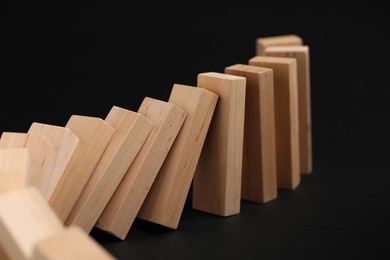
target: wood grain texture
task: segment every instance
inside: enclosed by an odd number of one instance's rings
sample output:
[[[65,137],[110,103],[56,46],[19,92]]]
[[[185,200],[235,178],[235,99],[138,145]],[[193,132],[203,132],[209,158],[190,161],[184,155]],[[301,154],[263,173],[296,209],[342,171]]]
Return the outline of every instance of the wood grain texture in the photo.
[[[47,201],[49,201],[53,193],[63,174],[65,169],[69,162],[74,152],[80,141],[78,137],[68,128],[39,123],[33,123],[28,130],[28,134],[40,136],[45,137],[52,145],[54,149],[54,162],[52,167],[51,174],[49,174],[42,180],[42,184],[39,189],[42,194]]]
[[[125,239],[159,171],[167,155],[181,128],[186,117],[186,113],[174,104],[146,97],[139,108],[138,112],[154,123],[153,129],[133,162],[101,215],[97,224],[97,227],[110,233],[121,239]]]
[[[277,197],[276,158],[275,121],[274,90],[273,71],[272,69],[253,66],[249,65],[238,64],[225,68],[225,73],[245,77],[246,81],[245,120],[242,176],[241,197],[243,199],[261,203],[265,203],[274,199]]]
[[[38,190],[34,187],[29,187],[8,192],[0,195],[0,242],[3,249],[11,259],[31,259],[35,245],[42,240],[64,230],[62,224],[52,209],[48,207],[47,203]]]
[[[299,46],[303,44],[303,40],[299,36],[292,34],[290,35],[286,35],[274,36],[257,38],[256,41],[256,55],[259,56],[264,55],[264,51],[267,47],[274,46]]]
[[[264,52],[264,56],[284,57],[293,58],[297,59],[298,80],[298,99],[299,121],[299,130],[300,152],[300,171],[304,174],[308,174],[312,172],[312,146],[311,123],[311,111],[310,88],[310,74],[309,51],[309,46],[277,46],[275,47],[267,47]]]
[[[31,260],[78,260],[76,259],[85,260],[111,260],[115,258],[98,243],[94,240],[86,233],[77,226],[72,226],[38,243],[35,247]]]
[[[204,142],[217,101],[218,95],[204,89],[194,87],[175,84],[170,94],[169,102],[177,106],[187,113],[187,117],[152,186],[138,214],[139,218],[149,221],[174,229],[178,227],[179,222],[195,171]]]
[[[105,120],[109,124],[116,130],[111,140],[82,192],[65,223],[67,225],[76,225],[80,227],[87,233],[91,231],[119,184],[153,128],[153,123],[141,114],[134,112],[113,105]]]
[[[26,148],[1,148],[0,151],[0,194],[17,189],[23,187],[27,185],[27,177],[29,173],[30,167],[30,160],[28,152]]]
[[[298,111],[297,69],[296,59],[289,58],[273,57],[258,56],[250,59],[249,64],[256,66],[265,67],[273,69],[274,75],[275,119],[276,141],[277,182],[278,188],[283,189],[294,189],[300,184],[299,134]]]
[[[29,174],[27,176],[27,184],[32,185],[38,188],[42,192],[45,190],[46,180],[50,178],[53,168],[55,161],[55,151],[53,146],[48,139],[43,136],[25,133],[4,132],[0,141],[0,148],[27,148],[30,158],[31,163],[30,164]]]
[[[70,129],[80,140],[79,144],[76,148],[50,198],[49,203],[64,224],[83,189],[91,175],[114,133],[114,129],[106,122],[100,118],[84,116],[73,115],[66,124],[66,128]]]
[[[222,73],[209,72],[199,74],[197,78],[197,87],[205,89],[217,94],[219,98],[214,113],[201,154],[194,177],[193,183],[192,206],[195,209],[221,216],[231,216],[240,212],[242,167],[242,161],[244,130],[245,106],[246,78]]]

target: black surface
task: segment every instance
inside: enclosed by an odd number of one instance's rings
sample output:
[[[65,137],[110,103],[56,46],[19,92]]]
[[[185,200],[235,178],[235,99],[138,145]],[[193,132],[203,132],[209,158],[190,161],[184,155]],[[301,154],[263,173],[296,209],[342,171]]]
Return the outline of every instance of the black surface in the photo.
[[[265,9],[260,1],[257,6],[176,6],[137,4],[127,7],[104,3],[56,5],[31,1],[27,4],[3,3],[1,27],[2,36],[1,61],[0,131],[27,131],[32,121],[64,126],[72,114],[90,115],[104,118],[113,104],[136,111],[145,96],[167,100],[173,83],[195,85],[197,73],[210,71],[223,72],[225,67],[238,63],[245,63],[255,55],[255,38],[293,33],[302,37],[311,50],[312,103],[314,170],[312,175],[304,176],[298,189],[294,191],[280,191],[277,200],[263,205],[242,201],[241,214],[226,218],[219,217],[192,210],[189,196],[178,230],[171,231],[155,225],[137,220],[124,242],[95,229],[91,235],[119,259],[214,259],[218,258],[299,259],[350,258],[354,256],[371,259],[388,252],[390,186],[388,141],[389,99],[389,33],[386,9],[367,6],[361,10],[324,9],[320,10]]]

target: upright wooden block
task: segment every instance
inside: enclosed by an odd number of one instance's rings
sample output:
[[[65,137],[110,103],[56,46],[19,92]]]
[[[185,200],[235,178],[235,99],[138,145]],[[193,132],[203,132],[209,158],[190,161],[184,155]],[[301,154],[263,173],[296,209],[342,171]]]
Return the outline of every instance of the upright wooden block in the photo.
[[[170,95],[169,102],[177,106],[187,112],[187,117],[183,125],[150,190],[138,214],[139,218],[159,224],[173,229],[177,228],[191,184],[199,158],[215,107],[217,102],[218,96],[211,92],[204,89],[175,84]]]
[[[78,137],[68,128],[38,123],[33,123],[28,131],[28,135],[34,135],[44,137],[51,143],[54,149],[54,162],[51,170],[51,174],[49,174],[42,180],[42,184],[39,189],[45,199],[49,201],[59,181],[74,152],[80,141]]]
[[[43,136],[36,135],[24,133],[3,132],[0,142],[0,148],[27,148],[30,158],[31,163],[30,164],[29,173],[27,176],[27,184],[32,185],[36,187],[43,192],[46,188],[47,182],[51,177],[54,164],[56,151],[55,151],[53,146],[48,139]]]
[[[0,151],[0,194],[19,188],[23,187],[28,183],[26,181],[30,167],[30,160],[28,152],[26,148],[1,148]]]
[[[197,87],[211,91],[219,96],[218,102],[216,106],[213,118],[211,122],[193,180],[193,185],[192,208],[221,216],[228,216],[240,213],[242,167],[242,161],[244,130],[246,79],[247,78],[219,73],[210,72],[199,74],[197,80]]]
[[[259,67],[248,65],[237,64],[226,68],[224,73],[246,77],[245,121],[242,176],[241,197],[243,199],[261,203],[267,202],[276,198],[277,194],[276,161],[275,119],[274,92],[273,69]]]
[[[264,56],[284,57],[293,58],[297,59],[298,80],[298,98],[299,120],[299,129],[300,151],[300,169],[301,173],[308,174],[312,172],[312,149],[311,126],[310,84],[310,75],[309,52],[309,46],[277,46],[275,47],[267,47],[264,52]]]
[[[114,129],[106,122],[99,118],[83,116],[73,115],[66,124],[66,128],[70,129],[80,140],[80,142],[64,171],[62,176],[55,189],[49,201],[49,204],[58,215],[62,222],[65,222],[86,184],[102,155],[114,133]]]
[[[129,231],[133,222],[137,215],[141,206],[161,167],[186,117],[186,113],[181,109],[173,104],[146,97],[140,107],[138,112],[154,123],[154,128],[149,136],[132,164],[101,215],[96,226],[124,240]]]
[[[98,243],[90,237],[77,226],[72,226],[38,243],[35,248],[31,260],[78,260],[76,259],[85,260],[110,260],[115,258],[109,253]]]
[[[257,56],[249,60],[249,64],[256,66],[265,67],[273,69],[274,74],[275,116],[276,144],[277,179],[278,188],[285,189],[295,189],[300,183],[299,135],[298,112],[297,70],[296,60],[291,58]]]
[[[264,55],[264,52],[265,48],[272,46],[299,46],[303,44],[303,41],[299,36],[295,35],[280,35],[282,36],[278,36],[264,37],[256,39],[256,55],[259,56]]]
[[[99,162],[92,174],[65,223],[67,225],[76,225],[82,228],[85,232],[89,233],[92,229],[107,204],[117,188],[123,177],[149,135],[153,127],[153,123],[142,115],[119,107],[114,106],[106,117],[105,121],[111,125],[115,130],[114,134]]]
[[[35,187],[29,187],[15,190],[0,195],[0,243],[3,249],[11,259],[31,259],[35,245],[42,240],[62,231],[63,227],[60,221],[39,192]]]

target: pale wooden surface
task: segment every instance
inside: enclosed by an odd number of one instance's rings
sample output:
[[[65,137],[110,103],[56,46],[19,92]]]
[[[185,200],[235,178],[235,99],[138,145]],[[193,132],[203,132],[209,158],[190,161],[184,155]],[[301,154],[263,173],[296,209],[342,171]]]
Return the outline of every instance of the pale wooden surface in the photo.
[[[245,121],[243,157],[241,198],[247,200],[261,203],[265,203],[274,199],[277,197],[276,160],[275,120],[274,91],[273,73],[272,69],[253,66],[249,65],[238,64],[225,68],[225,73],[245,77],[246,81]]]
[[[186,117],[186,113],[184,111],[173,104],[166,102],[146,97],[139,108],[138,112],[154,123],[154,127],[134,161],[131,165],[111,199],[104,210],[97,223],[97,227],[110,233],[124,240],[129,231],[149,190],[169,151]]]
[[[218,95],[218,100],[197,167],[194,177],[193,183],[192,206],[195,209],[221,216],[231,216],[240,212],[241,190],[242,166],[245,108],[246,78],[222,73],[209,72],[199,74],[197,78],[197,87],[208,90]]]
[[[46,200],[49,201],[59,181],[74,152],[80,141],[78,137],[69,129],[64,127],[56,126],[45,124],[37,123],[33,123],[28,131],[28,134],[42,136],[46,138],[52,145],[54,149],[54,162],[52,167],[51,174],[49,174],[42,180],[42,184],[40,187],[40,191],[43,195]]]
[[[49,205],[53,208],[63,223],[65,222],[77,200],[108,144],[115,130],[106,122],[100,118],[84,116],[72,115],[65,127],[69,129],[79,138],[80,141],[66,167],[49,201]]]
[[[27,183],[27,176],[29,173],[30,165],[30,161],[29,154],[26,148],[1,148],[0,151],[0,194],[19,188],[24,187]]]
[[[264,55],[264,52],[265,48],[272,46],[299,46],[303,44],[303,40],[299,36],[292,34],[290,35],[286,35],[274,36],[257,38],[256,41],[256,55],[259,56]]]
[[[277,46],[275,47],[266,47],[264,54],[266,56],[283,57],[294,58],[297,60],[298,80],[298,98],[299,120],[299,129],[300,151],[300,171],[304,174],[308,174],[312,172],[312,146],[311,123],[311,111],[310,88],[310,75],[309,52],[309,46]]]
[[[35,245],[42,240],[64,230],[62,224],[39,192],[34,186],[27,188],[23,188],[8,192],[0,195],[0,243],[3,249],[11,259],[30,259],[32,255]]]
[[[279,189],[294,189],[300,184],[299,134],[298,111],[297,69],[296,59],[289,58],[273,57],[258,56],[250,59],[249,64],[256,66],[265,67],[273,69],[274,75],[275,118],[276,140],[277,184]]]
[[[31,163],[30,164],[29,174],[27,176],[27,184],[32,185],[38,188],[38,190],[43,191],[45,190],[45,179],[50,178],[53,168],[55,160],[55,151],[53,146],[48,139],[42,136],[31,134],[24,133],[4,132],[0,141],[0,148],[27,148],[30,158]]]
[[[218,96],[211,92],[204,89],[194,87],[175,84],[170,94],[169,102],[177,106],[187,112],[187,117],[184,123],[149,192],[138,214],[139,218],[149,221],[174,229],[178,227],[179,222],[199,158],[214,110],[217,102]]]
[[[102,246],[90,237],[77,226],[72,226],[38,243],[35,248],[31,260],[106,260],[115,259],[112,255],[105,250]]]
[[[111,197],[114,193],[126,172],[141,148],[153,127],[153,123],[139,113],[133,112],[113,105],[105,120],[109,124],[116,130],[111,140],[76,203],[65,223],[67,225],[76,225],[82,228],[85,232],[89,233],[92,229]]]

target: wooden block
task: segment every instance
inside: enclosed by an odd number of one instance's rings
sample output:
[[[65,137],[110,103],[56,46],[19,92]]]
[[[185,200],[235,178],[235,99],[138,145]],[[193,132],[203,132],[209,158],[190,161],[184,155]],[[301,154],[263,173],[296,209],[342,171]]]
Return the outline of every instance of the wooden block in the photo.
[[[310,83],[309,46],[277,46],[275,47],[266,47],[264,54],[266,56],[283,57],[294,58],[297,60],[298,82],[298,99],[299,121],[300,159],[300,171],[304,174],[308,174],[312,172],[312,150],[311,127]]]
[[[103,260],[116,259],[98,243],[90,237],[77,226],[72,226],[38,243],[35,248],[31,260],[72,260],[76,259],[89,260]]]
[[[197,87],[208,90],[218,95],[219,97],[201,154],[194,177],[193,185],[192,208],[221,216],[228,216],[240,213],[242,167],[242,161],[244,130],[246,79],[247,78],[219,73],[210,72],[199,74],[197,80]]]
[[[282,35],[280,36],[276,36],[257,38],[256,41],[256,55],[259,56],[264,55],[264,52],[265,48],[272,46],[299,46],[303,44],[303,41],[299,36],[295,35]]]
[[[15,190],[0,195],[0,243],[2,248],[11,259],[30,259],[32,255],[35,245],[42,240],[55,234],[62,231],[63,227],[60,221],[39,192],[35,187],[29,187]]]
[[[273,69],[274,75],[275,117],[276,143],[277,180],[278,189],[295,189],[300,183],[299,135],[298,112],[297,70],[296,60],[291,58],[257,56],[249,60],[249,64],[256,66],[265,67]]]
[[[97,227],[110,233],[121,239],[125,238],[145,199],[175,139],[186,117],[186,113],[174,104],[169,103],[146,97],[140,107],[138,112],[154,123],[154,128],[131,165],[114,194],[104,210],[97,223]]]
[[[45,137],[52,145],[54,149],[54,162],[51,170],[51,174],[48,175],[42,180],[42,184],[39,189],[45,199],[49,201],[59,181],[74,152],[80,141],[78,137],[69,129],[64,127],[56,126],[45,124],[37,123],[33,123],[28,131],[28,134],[38,136]]]
[[[102,155],[114,133],[114,129],[106,122],[99,118],[83,116],[73,115],[66,124],[66,128],[70,129],[80,140],[79,144],[76,148],[57,185],[49,201],[49,204],[58,215],[62,222],[65,222],[86,184]]]
[[[111,125],[115,130],[114,134],[99,162],[92,174],[65,223],[67,225],[76,225],[82,228],[85,232],[89,233],[92,229],[105,207],[117,188],[123,177],[150,133],[154,124],[142,115],[119,107],[114,106],[106,117],[105,121]]]
[[[176,105],[187,112],[187,117],[181,129],[148,194],[138,214],[139,218],[159,224],[173,229],[177,228],[191,184],[199,158],[215,107],[217,102],[218,96],[211,92],[204,89],[175,84],[170,95],[169,102]]]
[[[36,187],[43,192],[45,188],[51,177],[52,172],[55,160],[55,155],[56,153],[53,146],[48,139],[43,136],[36,135],[24,133],[3,132],[0,142],[0,148],[27,148],[30,158],[31,163],[30,164],[29,174],[27,176],[27,184],[32,185]]]
[[[27,183],[26,178],[27,180],[28,171],[30,167],[30,160],[28,152],[26,148],[1,148],[0,151],[0,194],[19,188],[24,187]]]
[[[272,69],[253,66],[249,65],[238,64],[225,68],[225,73],[233,75],[242,76],[246,78],[245,122],[244,133],[243,163],[242,174],[241,198],[247,200],[263,203],[273,200],[277,197],[276,160],[275,120],[274,91],[273,71]]]

